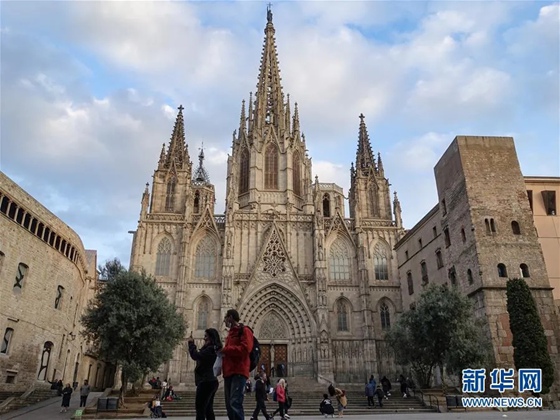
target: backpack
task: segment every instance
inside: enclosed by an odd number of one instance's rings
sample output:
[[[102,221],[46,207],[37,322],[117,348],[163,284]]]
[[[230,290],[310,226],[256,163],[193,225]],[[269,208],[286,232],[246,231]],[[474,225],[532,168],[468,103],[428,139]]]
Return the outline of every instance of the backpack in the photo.
[[[260,344],[258,340],[255,336],[253,330],[249,327],[242,325],[239,331],[239,338],[243,333],[243,328],[248,328],[251,332],[253,336],[253,344],[252,349],[249,355],[250,364],[249,371],[253,371],[258,365],[261,354]]]

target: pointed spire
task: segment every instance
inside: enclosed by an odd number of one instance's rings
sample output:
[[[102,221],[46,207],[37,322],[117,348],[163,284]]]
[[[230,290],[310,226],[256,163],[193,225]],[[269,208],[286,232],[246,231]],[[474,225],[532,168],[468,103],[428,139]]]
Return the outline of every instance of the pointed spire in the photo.
[[[401,228],[402,226],[402,212],[400,202],[397,196],[397,192],[395,190],[394,194],[393,207],[393,211],[395,219],[395,223],[397,227]]]
[[[160,157],[158,163],[158,167],[161,168],[164,166],[165,162],[166,151],[165,148],[165,142],[164,144],[163,142],[162,147],[160,154]]]
[[[299,112],[298,105],[297,101],[294,105],[294,113],[292,127],[292,132],[294,136],[298,134],[300,130]]]
[[[199,164],[193,176],[193,180],[195,183],[206,184],[210,184],[210,180],[208,174],[203,165],[204,157],[204,151],[203,144],[202,144],[200,149],[199,157],[198,155],[199,160]]]
[[[384,171],[383,164],[381,159],[381,155],[378,151],[377,169],[377,172],[380,176],[384,178]]]
[[[375,169],[375,159],[372,150],[371,145],[368,134],[366,125],[364,120],[365,116],[361,113],[359,117],[360,118],[359,135],[358,147],[356,157],[356,170],[361,171],[368,171],[370,168]]]
[[[290,102],[290,96],[291,95],[287,94],[287,98],[285,106],[285,127],[289,134],[290,130],[290,126],[291,120],[290,122],[291,117]]]
[[[277,128],[281,128],[285,123],[284,108],[279,65],[274,35],[275,31],[272,21],[272,12],[269,4],[267,11],[267,24],[264,31],[265,35],[258,80],[256,96],[256,101],[254,113],[256,127],[260,128],[266,124],[271,124]]]
[[[170,168],[173,162],[179,169],[186,163],[188,163],[188,151],[185,140],[185,133],[183,115],[183,110],[184,108],[181,104],[178,108],[179,111],[177,115],[173,131],[165,159],[164,166],[166,168]]]
[[[242,104],[240,117],[239,134],[239,140],[246,136],[247,132],[246,127],[246,121],[247,121],[245,109],[245,100],[242,100]]]

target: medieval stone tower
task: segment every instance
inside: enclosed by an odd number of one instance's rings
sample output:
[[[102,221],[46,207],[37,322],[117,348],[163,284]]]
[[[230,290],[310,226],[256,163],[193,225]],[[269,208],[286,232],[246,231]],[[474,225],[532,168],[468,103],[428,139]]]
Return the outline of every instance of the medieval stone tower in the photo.
[[[313,177],[304,135],[301,130],[297,103],[292,110],[289,95],[284,97],[274,36],[272,13],[269,9],[256,94],[251,94],[247,107],[243,100],[239,128],[233,133],[232,152],[228,159],[225,215],[214,215],[214,188],[203,166],[204,155],[200,153],[198,168],[193,172],[185,137],[182,106],[179,110],[170,143],[162,150],[150,193],[148,184],[142,198],[140,220],[133,239],[131,269],[145,269],[155,277],[178,307],[195,338],[201,340],[205,329],[212,326],[225,333],[222,321],[225,310],[233,307],[239,310],[243,322],[253,328],[262,345],[262,362],[268,372],[284,364],[287,375],[341,382],[361,382],[370,374],[395,375],[397,370],[383,339],[383,332],[402,308],[394,245],[403,234],[399,202],[395,195],[392,209],[388,180],[385,176],[380,154],[375,158],[362,114],[360,120],[356,161],[350,170],[349,218],[345,218],[344,190],[335,183],[324,183]],[[184,346],[179,346],[160,374],[176,383],[192,383],[193,365]]]

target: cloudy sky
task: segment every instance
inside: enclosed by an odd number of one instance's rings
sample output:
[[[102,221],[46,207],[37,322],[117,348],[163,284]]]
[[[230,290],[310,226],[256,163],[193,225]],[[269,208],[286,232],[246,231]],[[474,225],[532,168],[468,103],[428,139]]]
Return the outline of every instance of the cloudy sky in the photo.
[[[231,134],[238,124],[241,100],[255,89],[266,20],[266,2],[228,2],[1,1],[1,126],[0,169],[80,234],[86,248],[98,250],[100,263],[115,256],[128,264],[131,241],[128,231],[136,229],[144,183],[151,181],[163,142],[168,143],[178,105],[184,105],[188,143],[193,160],[204,142],[208,171],[217,191],[216,212],[224,212],[225,164],[231,145]],[[523,174],[560,176],[559,128],[559,2],[489,2],[291,1],[272,5],[284,92],[299,104],[301,122],[314,170],[322,182],[335,182],[348,191],[350,163],[355,159],[360,112],[365,115],[374,151],[382,153],[386,174],[401,200],[405,226],[411,228],[437,201],[432,169],[455,135],[501,135],[514,136]]]

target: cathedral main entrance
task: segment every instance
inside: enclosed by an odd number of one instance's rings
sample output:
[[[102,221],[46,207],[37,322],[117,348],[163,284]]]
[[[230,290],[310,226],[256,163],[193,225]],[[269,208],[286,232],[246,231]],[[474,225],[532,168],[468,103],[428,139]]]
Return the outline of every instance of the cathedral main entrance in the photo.
[[[262,369],[263,367],[268,377],[283,377],[288,376],[288,344],[277,344],[273,343],[265,344],[261,344],[261,358],[259,362],[259,368]]]

